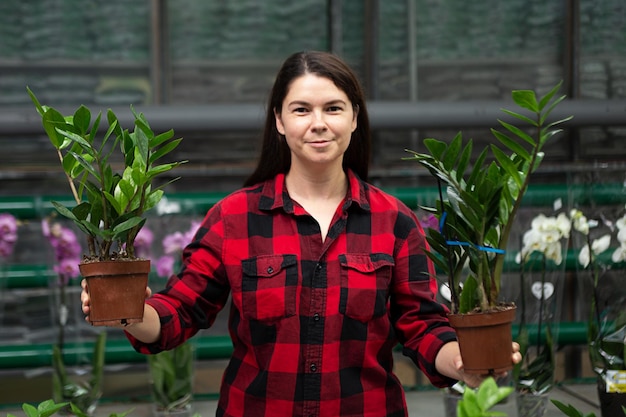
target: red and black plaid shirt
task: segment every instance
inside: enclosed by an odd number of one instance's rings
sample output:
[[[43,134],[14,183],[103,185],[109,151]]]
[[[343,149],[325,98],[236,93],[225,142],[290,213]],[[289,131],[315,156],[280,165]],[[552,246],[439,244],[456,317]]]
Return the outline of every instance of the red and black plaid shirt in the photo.
[[[437,387],[453,382],[435,371],[434,359],[443,344],[456,338],[446,319],[447,308],[435,301],[436,284],[433,278],[433,266],[424,253],[426,242],[414,213],[397,199],[364,182],[349,171],[349,193],[336,212],[324,243],[317,222],[288,196],[283,175],[259,185],[238,191],[225,198],[209,210],[193,242],[185,249],[182,272],[170,278],[166,289],[147,300],[161,316],[162,338],[154,344],[143,344],[128,335],[135,348],[141,353],[152,353],[171,348],[211,325],[231,292],[233,301],[228,324],[235,350],[223,376],[217,416],[407,416],[402,384],[393,373],[392,350],[399,341],[404,347],[404,353],[415,362]]]

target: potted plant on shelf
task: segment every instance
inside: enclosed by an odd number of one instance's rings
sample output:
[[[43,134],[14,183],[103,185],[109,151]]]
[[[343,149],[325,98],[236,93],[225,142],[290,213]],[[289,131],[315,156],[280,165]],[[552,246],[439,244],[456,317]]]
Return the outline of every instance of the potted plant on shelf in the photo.
[[[581,210],[573,209],[571,215],[573,228],[585,238],[578,258],[579,264],[585,269],[589,269],[592,280],[587,338],[590,362],[597,377],[597,389],[603,417],[616,416],[626,404],[626,293],[612,285],[608,295],[601,295],[602,278],[608,278],[612,268],[624,269],[626,260],[626,213],[621,213],[621,217],[613,223],[610,215],[600,214],[600,220],[589,220]],[[611,241],[614,234],[618,241],[617,247],[611,247]]]
[[[439,229],[429,229],[426,236],[430,246],[428,255],[439,269],[447,275],[451,292],[451,307],[450,322],[457,332],[465,371],[480,374],[499,373],[511,369],[511,324],[515,316],[515,305],[503,303],[500,298],[501,278],[509,236],[532,174],[539,166],[543,158],[543,147],[549,139],[562,130],[555,127],[571,118],[550,122],[547,117],[566,96],[555,96],[560,88],[560,82],[539,100],[533,90],[514,90],[511,97],[524,114],[504,109],[506,114],[523,122],[525,127],[534,130],[531,134],[525,132],[522,127],[500,120],[500,125],[509,133],[504,133],[495,129],[490,130],[505,149],[493,144],[490,148],[494,158],[489,162],[486,147],[471,165],[472,149],[471,138],[464,146],[461,132],[449,143],[430,138],[423,141],[428,153],[406,150],[413,155],[405,159],[416,161],[428,170],[438,181],[441,196],[435,207],[426,208],[439,219]],[[477,333],[477,329],[502,331],[487,336]],[[478,336],[470,339],[465,334]],[[462,276],[467,273],[462,286]]]
[[[134,131],[123,129],[113,111],[107,111],[108,128],[102,138],[98,139],[101,117],[99,112],[93,121],[91,111],[83,104],[71,115],[65,116],[54,108],[41,105],[33,92],[26,88],[42,119],[43,127],[57,153],[68,182],[75,204],[70,208],[58,202],[53,202],[55,209],[62,215],[70,219],[86,235],[88,251],[79,265],[81,274],[86,278],[91,301],[90,321],[94,325],[130,324],[142,320],[150,260],[140,259],[135,255],[134,240],[146,221],[145,213],[156,205],[164,194],[163,187],[176,179],[157,187],[153,186],[155,179],[187,161],[158,164],[159,160],[176,148],[182,139],[173,139],[175,133],[171,130],[158,135],[151,129],[144,115],[131,108],[134,118]]]
[[[515,365],[513,375],[516,391],[517,410],[520,417],[540,417],[544,415],[548,404],[548,395],[555,383],[555,361],[554,328],[558,322],[559,302],[557,289],[563,280],[564,271],[560,266],[563,262],[566,245],[561,244],[570,237],[571,221],[567,215],[563,212],[549,217],[539,213],[532,221],[531,228],[525,232],[522,238],[522,247],[515,260],[521,265],[520,274],[519,330],[515,339],[520,345],[520,352],[523,358],[521,362]],[[554,204],[557,209],[563,205],[558,199]],[[539,279],[533,280],[533,272],[539,272]],[[532,343],[531,332],[535,339]],[[532,331],[530,325],[536,327]]]

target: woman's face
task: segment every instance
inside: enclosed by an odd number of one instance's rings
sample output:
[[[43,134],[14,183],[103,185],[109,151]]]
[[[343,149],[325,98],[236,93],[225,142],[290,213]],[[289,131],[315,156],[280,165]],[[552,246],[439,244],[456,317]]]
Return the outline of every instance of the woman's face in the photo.
[[[322,164],[342,163],[343,155],[350,143],[351,135],[357,126],[357,116],[350,101],[345,93],[334,84],[330,79],[312,74],[305,74],[293,80],[282,104],[282,109],[280,113],[275,112],[277,130],[286,137],[287,144],[290,148],[293,167],[299,164],[304,167]]]

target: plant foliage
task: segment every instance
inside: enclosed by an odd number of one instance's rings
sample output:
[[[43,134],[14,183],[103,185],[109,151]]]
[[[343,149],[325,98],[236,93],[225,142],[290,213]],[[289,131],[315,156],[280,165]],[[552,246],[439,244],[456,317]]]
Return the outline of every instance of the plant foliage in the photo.
[[[72,403],[63,402],[61,403],[57,403],[51,399],[43,401],[36,406],[23,402],[22,409],[27,417],[49,417],[58,414],[69,405],[74,416],[81,417],[89,417],[89,415],[85,414],[82,410]],[[119,413],[113,413],[109,414],[109,417],[125,417],[134,410],[132,409]],[[8,412],[7,417],[16,417],[16,416]]]
[[[98,137],[102,116],[100,112],[94,119],[90,110],[82,104],[72,115],[65,116],[54,108],[41,105],[33,92],[27,87],[28,93],[42,119],[43,128],[57,152],[61,165],[69,183],[76,205],[70,208],[58,202],[52,202],[58,213],[72,220],[87,237],[89,259],[110,260],[115,249],[120,257],[135,258],[133,241],[145,222],[144,213],[157,205],[164,193],[163,187],[178,178],[154,189],[152,183],[159,176],[186,162],[159,163],[161,159],[175,149],[183,139],[174,139],[173,129],[158,135],[151,129],[144,115],[131,108],[134,118],[134,131],[123,129],[115,113],[109,109],[106,114],[108,127],[103,137]],[[115,150],[119,150],[122,170],[115,171]]]
[[[477,390],[468,389],[464,389],[463,398],[457,402],[457,417],[486,417],[507,416],[504,413],[490,410],[497,404],[507,397],[513,392],[513,388],[508,386],[499,387],[496,383],[493,377],[487,377],[480,385]]]
[[[503,109],[503,112],[522,123],[523,128],[499,119],[502,130],[490,129],[501,146],[494,144],[482,150],[476,160],[471,162],[473,143],[471,139],[465,143],[460,132],[448,143],[432,138],[423,140],[428,153],[422,153],[406,150],[413,155],[405,159],[417,161],[435,177],[443,190],[435,207],[424,207],[439,219],[440,230],[429,229],[427,239],[431,248],[428,254],[438,268],[448,276],[451,292],[451,308],[454,313],[463,313],[475,310],[487,311],[497,306],[501,283],[501,277],[509,235],[523,197],[528,187],[531,175],[539,166],[544,156],[543,148],[547,141],[562,130],[555,127],[572,117],[550,122],[547,118],[553,110],[566,96],[555,96],[561,86],[560,82],[544,96],[539,99],[532,90],[516,90],[512,92],[513,101],[520,107],[519,112]],[[470,271],[461,292],[461,277],[464,272],[467,263]]]
[[[59,345],[54,345],[52,354],[53,366],[53,375],[52,379],[53,397],[53,401],[71,401],[72,407],[82,411],[85,415],[91,415],[96,404],[102,394],[102,389],[103,373],[105,360],[106,332],[100,332],[94,346],[93,354],[91,364],[92,369],[89,380],[82,382],[75,382],[68,376],[63,358],[63,354]]]
[[[564,414],[569,417],[596,417],[595,413],[591,412],[587,414],[584,414],[579,410],[570,404],[566,405],[558,400],[552,399],[551,398],[551,402]],[[625,416],[626,414],[626,410],[624,410]]]
[[[193,347],[191,343],[186,342],[169,351],[165,351],[152,355],[148,355],[148,361],[150,373],[152,379],[151,388],[153,399],[160,410],[170,411],[187,407],[192,399],[193,387]]]

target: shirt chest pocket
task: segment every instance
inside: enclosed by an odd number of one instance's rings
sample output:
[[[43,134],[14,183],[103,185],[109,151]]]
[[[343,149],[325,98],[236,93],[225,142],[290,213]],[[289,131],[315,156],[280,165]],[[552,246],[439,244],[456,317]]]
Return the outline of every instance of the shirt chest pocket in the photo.
[[[296,306],[298,282],[298,271],[296,255],[284,254],[286,255],[265,255],[243,260],[242,265],[243,274],[242,279],[242,313],[245,319],[264,321],[273,321],[292,316],[296,314]]]
[[[384,315],[387,311],[387,302],[392,269],[395,264],[392,256],[380,253],[373,254],[345,254],[339,255],[340,267],[340,313],[357,320],[365,322]]]

